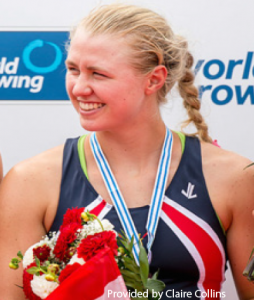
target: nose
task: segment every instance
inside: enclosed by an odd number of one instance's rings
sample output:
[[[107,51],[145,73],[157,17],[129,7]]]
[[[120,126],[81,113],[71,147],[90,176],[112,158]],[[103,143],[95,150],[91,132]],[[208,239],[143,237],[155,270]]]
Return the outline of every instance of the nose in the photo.
[[[73,91],[72,91],[74,96],[77,97],[82,97],[90,96],[93,92],[91,85],[89,84],[89,80],[83,76],[79,76],[76,81],[73,87]]]

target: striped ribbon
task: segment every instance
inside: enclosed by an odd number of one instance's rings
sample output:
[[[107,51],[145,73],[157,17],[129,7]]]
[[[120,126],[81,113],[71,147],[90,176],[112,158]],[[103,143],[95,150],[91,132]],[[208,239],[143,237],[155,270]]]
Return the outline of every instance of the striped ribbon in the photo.
[[[164,143],[161,154],[160,161],[158,167],[157,174],[152,196],[151,201],[146,227],[148,234],[148,241],[147,246],[149,263],[151,260],[151,249],[155,236],[157,228],[164,196],[165,193],[167,180],[171,162],[171,157],[173,142],[173,137],[171,132],[167,127]]]
[[[100,171],[105,184],[112,201],[127,237],[130,241],[133,235],[134,238],[133,253],[137,264],[139,264],[139,237],[133,221],[120,190],[108,163],[104,155],[94,132],[92,133],[90,139],[91,148],[96,162]],[[148,243],[147,245],[149,262],[151,259],[151,249],[155,236],[159,219],[161,206],[162,206],[163,198],[165,193],[167,178],[170,166],[173,139],[172,134],[168,128],[166,128],[166,133],[164,142],[158,167],[156,179],[152,196],[146,228],[148,232]]]

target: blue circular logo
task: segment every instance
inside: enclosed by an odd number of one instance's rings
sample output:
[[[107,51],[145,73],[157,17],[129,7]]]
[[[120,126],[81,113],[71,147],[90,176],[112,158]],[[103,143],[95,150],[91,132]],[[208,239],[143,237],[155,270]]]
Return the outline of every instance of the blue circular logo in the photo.
[[[25,64],[26,68],[36,73],[43,73],[43,74],[52,72],[57,69],[60,64],[62,60],[62,53],[60,49],[56,44],[38,39],[29,43],[25,48],[22,55],[24,64]],[[43,47],[44,43],[48,44],[54,48],[56,53],[55,59],[53,63],[50,66],[42,67],[35,66],[31,61],[30,58],[31,52],[35,49],[39,47]]]

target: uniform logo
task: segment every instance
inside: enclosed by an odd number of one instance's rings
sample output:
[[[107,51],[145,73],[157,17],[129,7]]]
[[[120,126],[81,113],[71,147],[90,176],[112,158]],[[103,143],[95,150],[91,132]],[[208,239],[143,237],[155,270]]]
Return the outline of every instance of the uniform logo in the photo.
[[[188,185],[187,189],[186,191],[182,190],[181,193],[186,197],[189,199],[193,199],[197,197],[197,194],[193,194],[193,193],[195,186],[196,185],[194,185],[189,182]]]

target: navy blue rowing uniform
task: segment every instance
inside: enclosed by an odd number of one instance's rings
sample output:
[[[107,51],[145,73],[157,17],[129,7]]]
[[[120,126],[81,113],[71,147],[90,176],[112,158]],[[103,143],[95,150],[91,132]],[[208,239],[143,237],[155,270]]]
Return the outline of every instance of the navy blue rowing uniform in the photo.
[[[152,258],[150,270],[152,274],[159,269],[159,278],[165,282],[166,286],[161,299],[219,299],[224,296],[220,291],[226,268],[226,238],[210,199],[203,174],[200,143],[197,138],[186,137],[185,149],[178,168],[169,186],[166,190],[160,216],[158,227],[152,249]],[[68,208],[79,207],[86,207],[101,218],[107,218],[115,227],[116,232],[120,232],[122,227],[115,208],[104,201],[100,195],[96,192],[84,173],[80,163],[78,148],[78,138],[67,140],[64,148],[62,177],[59,203],[56,216],[50,231],[57,231],[62,223],[63,216]],[[129,209],[138,233],[145,236],[149,206]],[[147,245],[147,236],[143,242]]]

